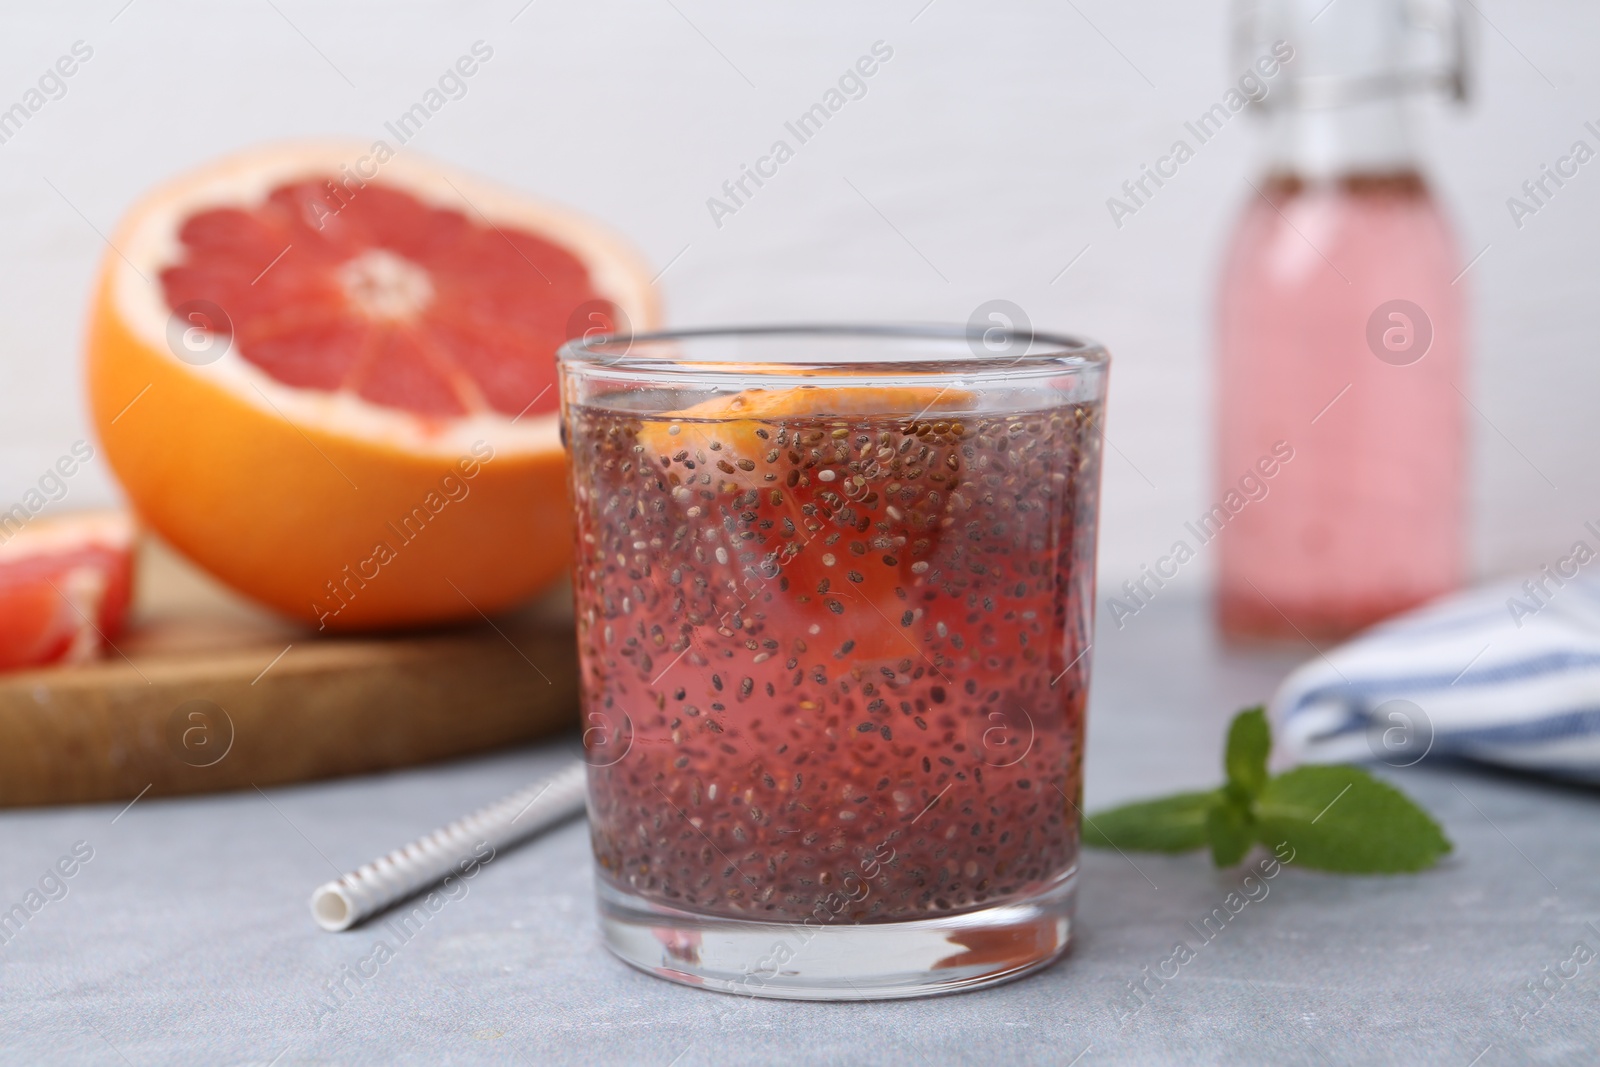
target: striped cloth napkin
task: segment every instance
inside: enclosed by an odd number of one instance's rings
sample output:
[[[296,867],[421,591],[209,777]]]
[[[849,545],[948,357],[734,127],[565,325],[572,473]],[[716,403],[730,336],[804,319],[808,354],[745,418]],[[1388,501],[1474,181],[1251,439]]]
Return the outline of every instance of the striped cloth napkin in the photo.
[[[1277,690],[1269,709],[1285,751],[1298,762],[1377,761],[1404,767],[1429,757],[1460,757],[1553,776],[1600,782],[1600,581],[1586,576],[1562,577],[1546,567],[1536,579],[1522,583],[1504,582],[1453,595],[1379,625],[1298,667]]]

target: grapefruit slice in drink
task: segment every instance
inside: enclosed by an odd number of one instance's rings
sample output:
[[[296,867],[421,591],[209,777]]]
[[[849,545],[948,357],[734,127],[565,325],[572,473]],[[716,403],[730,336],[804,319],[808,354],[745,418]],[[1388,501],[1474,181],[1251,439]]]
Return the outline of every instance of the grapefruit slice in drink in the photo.
[[[107,511],[34,519],[19,527],[0,526],[0,622],[0,670],[90,661],[119,633],[130,601],[134,528],[126,514]]]
[[[659,315],[647,268],[628,246],[588,219],[380,144],[275,145],[207,165],[152,193],[132,209],[110,243],[91,308],[87,359],[91,404],[106,453],[141,517],[179,550],[230,586],[321,629],[391,627],[479,617],[515,605],[566,571],[570,557],[570,514],[558,427],[555,349],[572,335],[654,327]]]
[[[958,446],[964,427],[947,413],[970,406],[971,393],[955,388],[829,388],[821,374],[818,386],[772,389],[755,388],[710,399],[642,427],[639,438],[647,456],[695,463],[702,472],[699,483],[674,487],[673,496],[681,507],[699,512],[754,513],[765,538],[730,555],[723,580],[732,613],[753,612],[783,620],[782,630],[807,634],[862,662],[926,658],[922,633],[932,625],[921,595],[940,576],[932,571],[934,550],[944,539],[949,500],[964,481]],[[786,478],[775,474],[787,453],[792,466]]]

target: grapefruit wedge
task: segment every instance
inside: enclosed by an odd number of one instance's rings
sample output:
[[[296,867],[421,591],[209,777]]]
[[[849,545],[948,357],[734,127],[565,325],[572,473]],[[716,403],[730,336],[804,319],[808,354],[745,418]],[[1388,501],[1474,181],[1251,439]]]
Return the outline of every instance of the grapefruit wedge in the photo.
[[[106,511],[35,519],[17,529],[0,523],[0,671],[57,663],[77,663],[94,659],[120,631],[130,601],[134,528],[126,513]]]
[[[819,373],[817,386],[746,390],[713,398],[643,424],[638,435],[646,456],[689,459],[712,474],[708,486],[719,511],[756,515],[758,528],[771,532],[758,561],[731,561],[720,585],[770,619],[781,619],[780,631],[822,638],[863,662],[923,656],[917,634],[926,614],[919,595],[934,581],[927,555],[941,534],[942,507],[930,503],[929,489],[952,491],[961,485],[962,473],[944,464],[955,457],[964,428],[946,413],[970,409],[973,395],[966,389],[921,387],[835,388]],[[856,440],[868,428],[877,433],[895,426],[908,450],[902,455],[862,454]],[[781,452],[816,460],[787,480],[774,478]],[[922,468],[904,459],[931,453],[940,481],[906,476]],[[672,494],[679,507],[703,512],[708,501],[684,487]],[[927,440],[951,442],[933,450],[916,444],[936,426],[941,432]]]
[[[203,167],[148,195],[130,211],[111,242],[92,302],[88,336],[88,379],[92,410],[106,453],[140,516],[180,551],[233,588],[320,629],[385,628],[477,617],[516,605],[564,572],[570,559],[570,515],[558,425],[555,350],[564,339],[593,331],[654,328],[659,314],[647,268],[628,246],[586,218],[405,153],[340,144],[296,144],[266,147]]]

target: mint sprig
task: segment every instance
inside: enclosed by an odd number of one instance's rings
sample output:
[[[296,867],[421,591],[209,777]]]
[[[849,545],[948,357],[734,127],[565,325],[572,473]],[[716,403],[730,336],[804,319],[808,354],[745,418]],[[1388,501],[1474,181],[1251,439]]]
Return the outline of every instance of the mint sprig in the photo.
[[[1222,787],[1129,804],[1086,816],[1082,839],[1086,845],[1136,851],[1180,852],[1209,847],[1216,867],[1237,865],[1257,842],[1276,849],[1287,844],[1299,865],[1343,873],[1391,873],[1424,870],[1453,848],[1439,826],[1426,812],[1398,790],[1352,765],[1310,765],[1271,777],[1266,770],[1272,738],[1263,707],[1242,710],[1230,724],[1223,761],[1226,779]]]

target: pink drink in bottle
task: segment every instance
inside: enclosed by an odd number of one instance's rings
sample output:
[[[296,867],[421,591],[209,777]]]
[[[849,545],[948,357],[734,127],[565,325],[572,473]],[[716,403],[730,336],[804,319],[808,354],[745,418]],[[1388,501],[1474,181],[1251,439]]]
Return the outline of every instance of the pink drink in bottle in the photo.
[[[1398,0],[1342,0],[1311,24],[1302,4],[1278,0],[1266,29],[1293,42],[1296,53],[1264,100],[1273,129],[1271,161],[1236,226],[1222,278],[1219,323],[1218,509],[1200,527],[1220,530],[1218,614],[1223,633],[1234,638],[1338,637],[1455,588],[1464,565],[1464,331],[1459,259],[1450,229],[1419,171],[1409,141],[1402,93],[1425,77],[1407,69],[1406,28]]]

